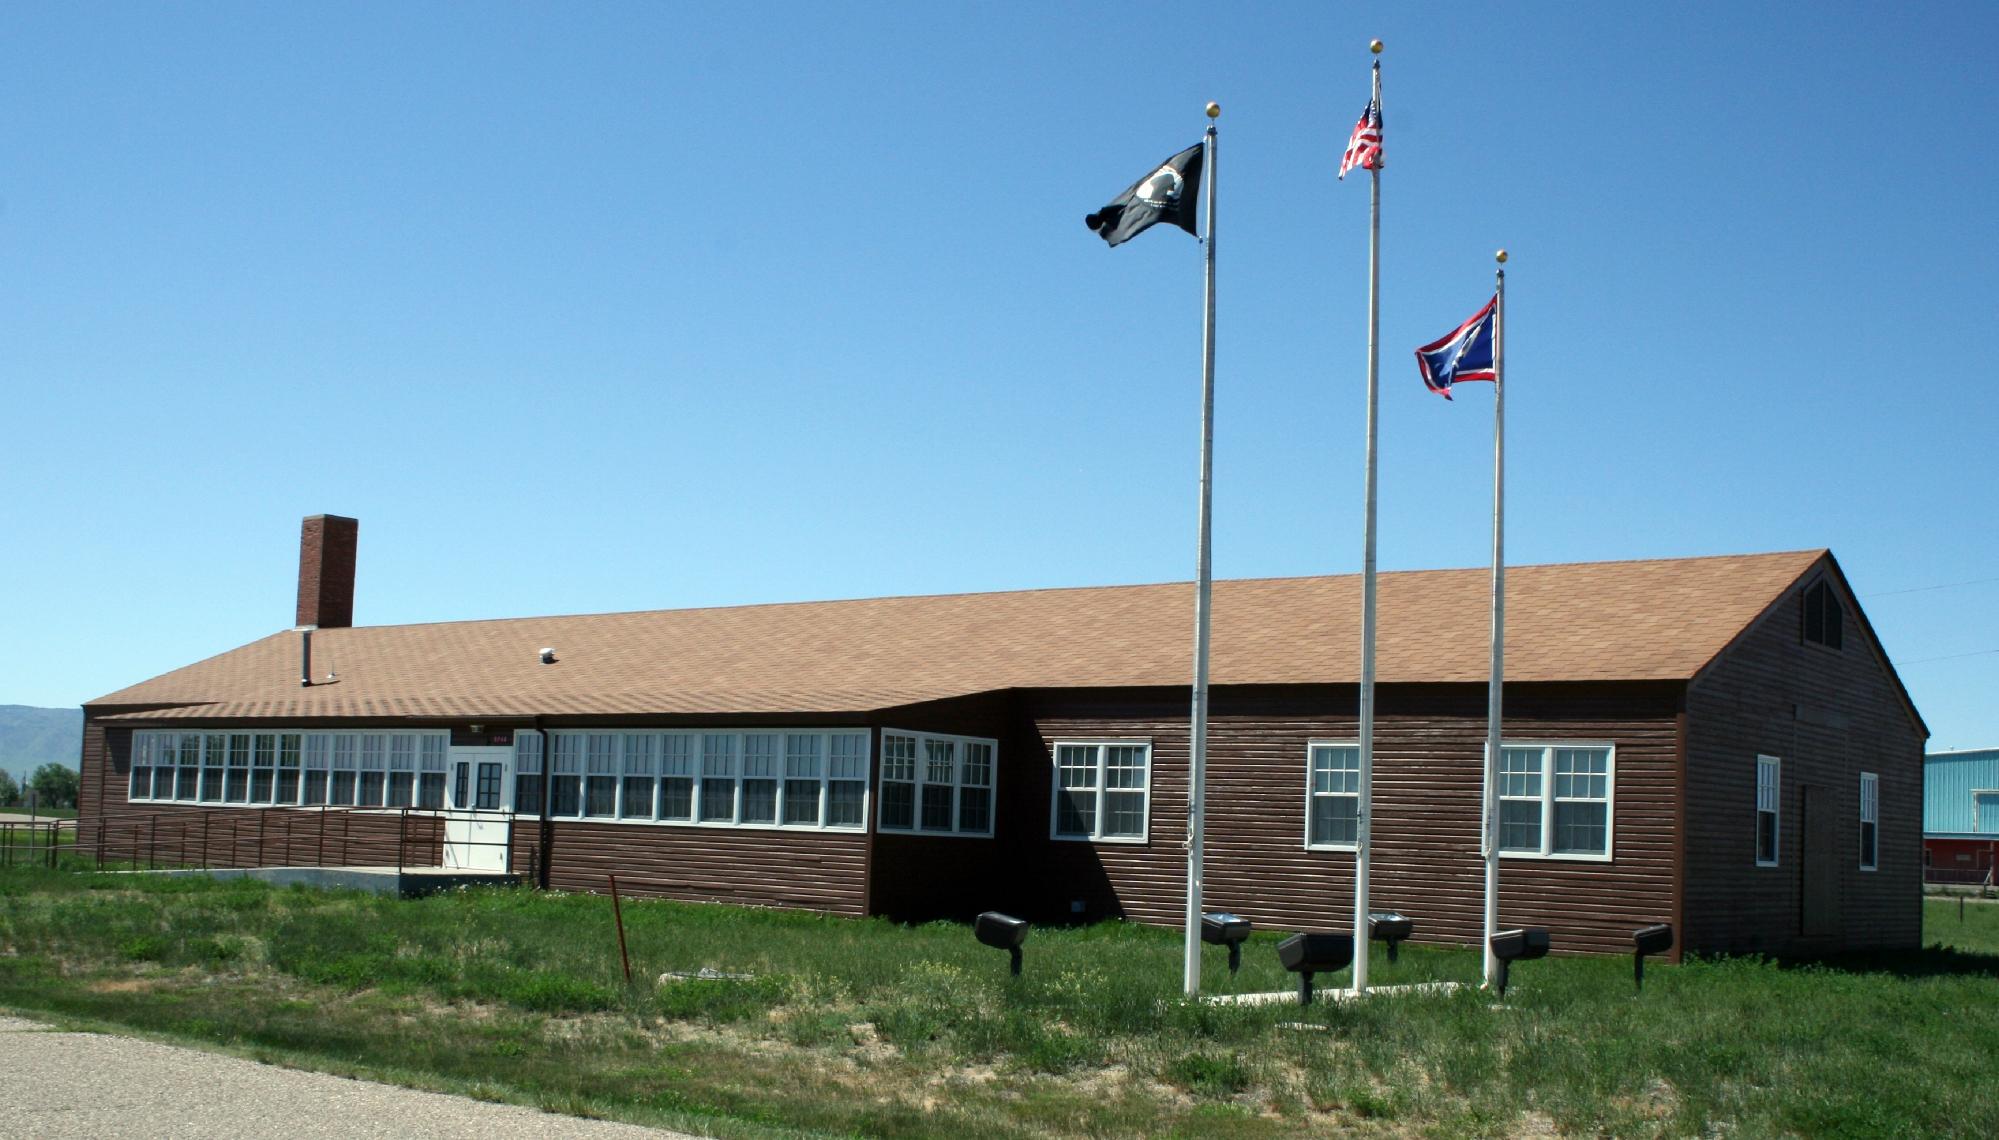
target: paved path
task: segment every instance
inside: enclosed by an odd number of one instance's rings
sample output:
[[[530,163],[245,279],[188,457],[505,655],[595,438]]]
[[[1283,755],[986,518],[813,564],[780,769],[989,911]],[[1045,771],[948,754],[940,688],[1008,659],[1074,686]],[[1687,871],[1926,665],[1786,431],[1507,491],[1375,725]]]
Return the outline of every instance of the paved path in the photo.
[[[0,1113],[0,1136],[57,1140],[135,1137],[211,1140],[272,1137],[473,1140],[669,1140],[682,1134],[549,1114],[532,1109],[282,1068],[234,1057],[141,1040],[90,1033],[54,1032],[35,1022],[0,1016],[0,1073],[6,1073],[10,1105]]]

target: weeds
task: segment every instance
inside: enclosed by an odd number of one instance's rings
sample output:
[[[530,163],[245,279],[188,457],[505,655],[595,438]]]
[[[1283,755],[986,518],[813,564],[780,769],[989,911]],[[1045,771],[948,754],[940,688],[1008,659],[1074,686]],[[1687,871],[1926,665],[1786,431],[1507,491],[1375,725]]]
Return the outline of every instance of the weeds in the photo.
[[[1177,934],[1116,923],[1034,933],[1023,978],[955,924],[901,927],[883,921],[642,901],[625,908],[638,985],[625,986],[603,899],[505,890],[468,891],[414,901],[228,882],[16,870],[0,873],[0,1004],[247,1051],[260,1057],[586,1114],[747,1136],[775,1129],[890,1136],[1292,1136],[1344,1131],[1501,1135],[1544,1129],[1579,1134],[1999,1135],[1999,1103],[1982,1093],[1984,1068],[1999,1049],[1999,907],[1931,903],[1928,950],[1809,967],[1739,957],[1655,968],[1642,995],[1633,995],[1624,961],[1552,958],[1520,972],[1503,1008],[1472,989],[1311,1007],[1219,1005],[1180,998]],[[1409,946],[1396,966],[1376,962],[1378,984],[1474,975],[1474,954]],[[1238,983],[1212,957],[1208,988],[1289,989],[1262,937],[1250,945]]]

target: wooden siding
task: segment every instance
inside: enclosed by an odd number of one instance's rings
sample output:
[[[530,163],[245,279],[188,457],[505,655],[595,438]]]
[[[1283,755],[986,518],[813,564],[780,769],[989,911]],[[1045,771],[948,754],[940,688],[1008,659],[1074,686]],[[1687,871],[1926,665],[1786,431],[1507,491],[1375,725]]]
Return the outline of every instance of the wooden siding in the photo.
[[[1184,694],[1158,690],[1099,694],[1040,692],[1024,696],[1009,754],[1003,857],[1017,863],[1009,904],[1041,918],[1121,916],[1148,923],[1179,924],[1184,906],[1188,714]],[[1507,739],[1611,743],[1616,749],[1612,862],[1506,859],[1502,863],[1501,922],[1548,926],[1562,950],[1623,951],[1634,928],[1673,917],[1677,686],[1521,686],[1508,690]],[[1308,740],[1353,741],[1357,731],[1353,685],[1279,689],[1216,689],[1210,736],[1205,909],[1236,911],[1263,926],[1281,929],[1351,929],[1353,855],[1303,849]],[[1378,690],[1372,908],[1401,910],[1418,919],[1418,941],[1474,944],[1481,935],[1483,879],[1478,840],[1485,706],[1484,686],[1384,686]],[[1048,840],[1053,745],[1062,739],[1151,739],[1153,750],[1149,836],[1143,845]]]
[[[1015,701],[1006,692],[885,709],[872,718],[876,726],[871,745],[874,766],[871,807],[871,851],[867,876],[868,912],[906,921],[968,918],[1000,904],[1013,863],[1001,858],[1002,837],[1014,835],[1017,823],[999,797],[1016,779],[1007,738]],[[881,729],[892,728],[991,738],[997,741],[994,837],[914,835],[879,830]]]
[[[226,807],[129,801],[131,728],[111,728],[87,718],[84,730],[82,787],[88,787],[88,808],[79,811],[79,844],[83,850],[110,863],[167,866],[240,867],[302,865],[396,865],[399,852],[412,865],[437,865],[442,831],[435,817],[356,809]]]
[[[549,823],[550,887],[605,892],[612,872],[632,894],[865,914],[867,835],[858,831],[693,827],[556,820]],[[102,833],[107,858],[223,867],[298,864],[395,865],[399,846],[411,865],[438,865],[441,854],[441,822],[435,817],[412,812],[405,824],[395,812],[131,803],[127,796],[132,728],[86,719],[82,784],[93,788],[81,842],[94,851]],[[764,718],[621,718],[547,726],[551,731],[590,727],[679,727],[685,724],[776,724]],[[535,854],[543,845],[541,820],[528,816],[517,819],[512,868],[532,881]],[[273,727],[347,729],[456,727],[445,723],[287,722]],[[263,722],[171,723],[171,730],[194,731],[209,727],[267,727]],[[854,718],[825,718],[812,727],[835,727]]]
[[[1845,608],[1844,647],[1836,651],[1801,640],[1800,589],[1786,593],[1688,688],[1688,783],[1684,942],[1698,951],[1815,954],[1838,949],[1915,948],[1921,940],[1921,820],[1924,735],[1844,585],[1828,561],[1825,566]],[[1836,826],[1831,829],[1838,915],[1830,938],[1804,938],[1801,851],[1805,833],[1802,788],[1807,784],[1827,788]],[[1755,779],[1758,754],[1780,759],[1779,866],[1755,866]],[[1879,870],[1859,870],[1859,774],[1864,770],[1879,775]],[[1801,580],[1806,586],[1819,580],[1816,571]]]
[[[695,901],[786,907],[853,915],[866,913],[865,866],[867,836],[860,832],[814,831],[551,821],[550,886],[558,890],[608,892],[608,875],[618,874],[620,893]],[[537,842],[539,820],[522,817],[515,838],[515,869],[531,875],[529,847]]]

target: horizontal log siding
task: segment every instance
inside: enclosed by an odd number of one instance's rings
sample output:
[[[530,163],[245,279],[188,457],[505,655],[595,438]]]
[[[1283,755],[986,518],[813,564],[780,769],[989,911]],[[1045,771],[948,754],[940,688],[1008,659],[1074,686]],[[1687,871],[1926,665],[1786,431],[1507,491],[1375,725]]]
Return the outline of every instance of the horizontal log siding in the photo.
[[[1018,759],[1009,755],[1007,735],[1015,702],[1010,693],[993,693],[884,710],[875,716],[871,752],[874,761],[870,827],[872,848],[867,873],[868,913],[885,915],[903,921],[968,918],[986,909],[1005,909],[1009,896],[1005,888],[1010,862],[999,858],[1005,842],[1017,831],[1019,822],[1000,800],[1005,788],[1020,781]],[[885,728],[991,738],[997,742],[994,833],[994,837],[926,836],[879,831],[881,731]]]
[[[552,822],[550,885],[560,889],[606,892],[610,873],[634,877],[632,892],[691,900],[794,907],[847,914],[866,913],[865,870],[867,836],[861,833]],[[318,862],[393,866],[397,861],[399,823],[394,813],[133,803],[126,798],[132,729],[87,720],[83,753],[84,783],[96,788],[101,811],[84,821],[82,842],[93,850],[98,826],[122,859],[135,852],[143,863],[150,841],[157,861],[184,850],[189,862],[214,866],[244,866]],[[402,849],[411,866],[441,863],[441,829],[435,817],[411,815]],[[616,727],[674,728],[719,723],[712,718],[600,718],[592,721],[549,726],[550,730]],[[513,870],[532,879],[534,854],[542,843],[539,818],[519,817],[514,834]],[[442,728],[444,723],[285,722],[280,725],[235,721],[226,727],[373,730],[387,727]],[[205,722],[167,725],[173,730],[194,731],[225,725]],[[854,718],[815,718],[811,727],[837,726]],[[748,726],[750,718],[731,718],[728,727]]]
[[[1509,859],[1502,861],[1501,922],[1548,926],[1562,950],[1626,951],[1632,928],[1672,917],[1676,693],[1670,685],[1630,688],[1539,686],[1509,692],[1508,740],[1607,741],[1617,748],[1612,863]],[[1306,755],[1310,739],[1353,741],[1357,732],[1355,689],[1216,690],[1211,714],[1205,908],[1235,911],[1268,928],[1350,929],[1352,922],[1352,854],[1304,850]],[[1483,686],[1384,686],[1378,692],[1372,906],[1416,916],[1420,941],[1465,944],[1481,937],[1483,878],[1478,842],[1485,703]],[[1112,699],[1040,692],[1025,702],[1020,734],[1040,769],[1017,789],[1016,817],[1032,817],[1047,835],[1053,743],[1065,739],[1150,737],[1154,745],[1150,834],[1144,845],[1049,842],[1021,848],[1035,893],[1018,904],[1044,915],[1065,914],[1080,900],[1084,915],[1120,914],[1138,921],[1177,925],[1184,915],[1188,709],[1179,694],[1124,694]]]
[[[866,913],[865,868],[867,837],[859,832],[824,832],[553,821],[549,886],[560,890],[608,892],[608,875],[619,875],[619,892],[692,901],[787,907],[851,915]],[[539,820],[522,817],[515,838],[516,870],[530,874],[526,850],[538,840]]]
[[[1921,822],[1924,737],[1909,716],[1897,687],[1844,589],[1844,649],[1835,651],[1802,642],[1798,590],[1784,596],[1688,689],[1688,833],[1684,915],[1687,947],[1698,951],[1809,954],[1844,949],[1917,947],[1921,938]],[[1802,792],[1805,783],[1827,787],[1836,813],[1842,938],[1811,940],[1800,938]],[[1759,753],[1780,758],[1780,859],[1774,869],[1755,866],[1755,769]],[[1858,870],[1858,776],[1863,769],[1879,775],[1879,870]]]

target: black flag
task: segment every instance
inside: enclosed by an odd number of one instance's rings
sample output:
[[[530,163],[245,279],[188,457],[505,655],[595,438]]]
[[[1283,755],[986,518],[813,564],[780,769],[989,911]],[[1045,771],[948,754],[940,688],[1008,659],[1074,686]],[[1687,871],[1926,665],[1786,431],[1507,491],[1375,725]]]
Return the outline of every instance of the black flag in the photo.
[[[1169,222],[1198,237],[1196,220],[1203,160],[1203,144],[1197,144],[1175,155],[1120,194],[1107,205],[1086,217],[1086,225],[1114,248],[1157,222]]]

